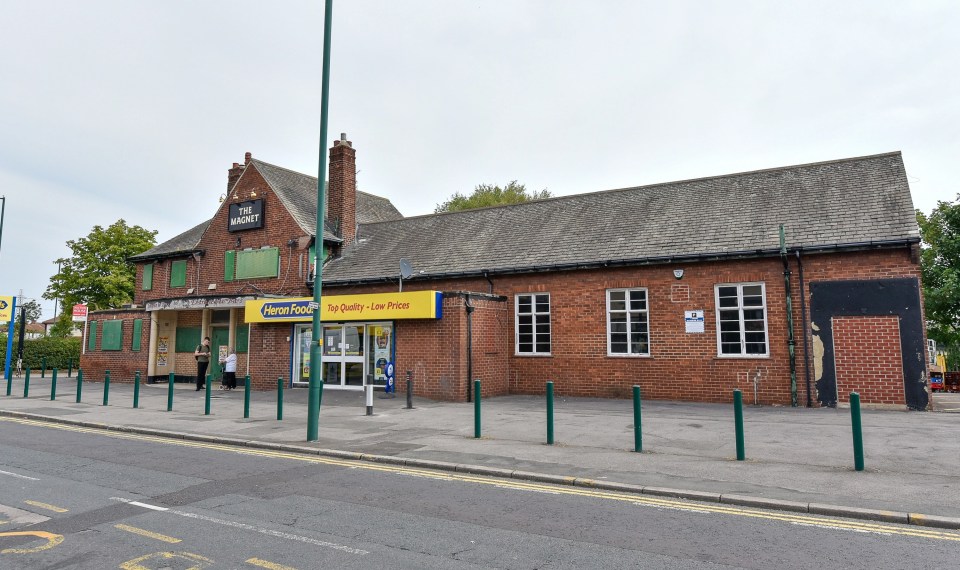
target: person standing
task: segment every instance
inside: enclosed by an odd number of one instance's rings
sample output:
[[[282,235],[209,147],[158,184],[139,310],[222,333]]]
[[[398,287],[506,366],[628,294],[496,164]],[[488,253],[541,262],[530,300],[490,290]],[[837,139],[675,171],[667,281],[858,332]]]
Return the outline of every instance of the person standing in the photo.
[[[223,380],[224,385],[227,390],[235,389],[237,385],[236,380],[237,356],[234,351],[233,347],[228,347],[228,356],[224,359],[223,364],[224,367]]]
[[[194,353],[197,365],[196,391],[202,390],[205,386],[205,377],[209,362],[211,350],[209,337],[205,337],[200,345],[198,345]]]

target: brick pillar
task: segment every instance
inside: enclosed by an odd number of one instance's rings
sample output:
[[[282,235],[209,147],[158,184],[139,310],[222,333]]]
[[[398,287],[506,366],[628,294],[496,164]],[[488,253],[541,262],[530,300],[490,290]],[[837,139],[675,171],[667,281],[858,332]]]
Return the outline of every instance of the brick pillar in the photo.
[[[338,229],[338,234],[343,240],[343,247],[350,245],[356,236],[356,153],[350,141],[346,140],[346,134],[342,133],[340,140],[334,141],[334,145],[329,152],[329,183],[326,219]]]

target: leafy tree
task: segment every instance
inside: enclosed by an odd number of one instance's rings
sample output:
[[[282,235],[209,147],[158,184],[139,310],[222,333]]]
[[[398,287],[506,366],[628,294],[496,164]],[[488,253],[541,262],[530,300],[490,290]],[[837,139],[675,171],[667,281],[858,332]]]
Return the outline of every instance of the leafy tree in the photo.
[[[551,193],[546,189],[535,192],[528,192],[523,184],[518,184],[515,180],[511,182],[503,188],[488,184],[478,185],[471,194],[467,196],[459,192],[452,195],[450,199],[436,206],[435,213],[459,211],[492,206],[522,203],[533,200],[538,200],[552,197]]]
[[[60,272],[53,276],[43,297],[51,300],[59,298],[65,308],[78,303],[86,302],[92,310],[115,308],[132,301],[135,287],[135,267],[126,261],[128,257],[144,252],[155,245],[156,230],[146,230],[139,226],[128,226],[125,220],[121,219],[106,228],[96,225],[86,237],[67,241],[67,246],[72,250],[72,256],[54,260],[62,266]]]
[[[69,337],[76,326],[72,319],[72,311],[64,310],[58,317],[54,325],[49,329],[48,336],[52,337],[61,338]]]
[[[34,323],[38,321],[42,314],[42,307],[34,300],[28,300],[20,303],[18,298],[18,303],[16,311],[14,330],[14,339],[18,339],[24,320],[20,317],[25,314],[25,323]],[[25,313],[21,311],[25,308]]]
[[[39,321],[42,314],[42,307],[34,300],[29,300],[18,305],[17,314],[18,312],[17,318],[19,319],[21,308],[26,308],[26,323],[33,323]]]
[[[928,325],[928,337],[935,340],[941,345],[956,346],[960,345],[960,203],[941,201],[929,216],[917,210],[917,219],[922,239],[921,264],[926,317]]]

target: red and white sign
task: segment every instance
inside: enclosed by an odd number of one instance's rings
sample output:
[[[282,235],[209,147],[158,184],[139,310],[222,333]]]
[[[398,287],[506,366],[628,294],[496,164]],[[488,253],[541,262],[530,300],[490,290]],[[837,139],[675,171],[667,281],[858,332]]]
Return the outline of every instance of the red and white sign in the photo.
[[[87,321],[88,306],[85,304],[77,304],[73,306],[72,317],[72,321]]]

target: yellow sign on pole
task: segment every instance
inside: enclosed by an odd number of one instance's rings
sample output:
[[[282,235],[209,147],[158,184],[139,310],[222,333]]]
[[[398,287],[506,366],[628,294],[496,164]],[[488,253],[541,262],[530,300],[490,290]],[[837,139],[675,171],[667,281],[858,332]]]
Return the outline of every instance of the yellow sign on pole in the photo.
[[[13,314],[14,296],[0,296],[0,322],[6,323],[12,320],[14,316]]]

